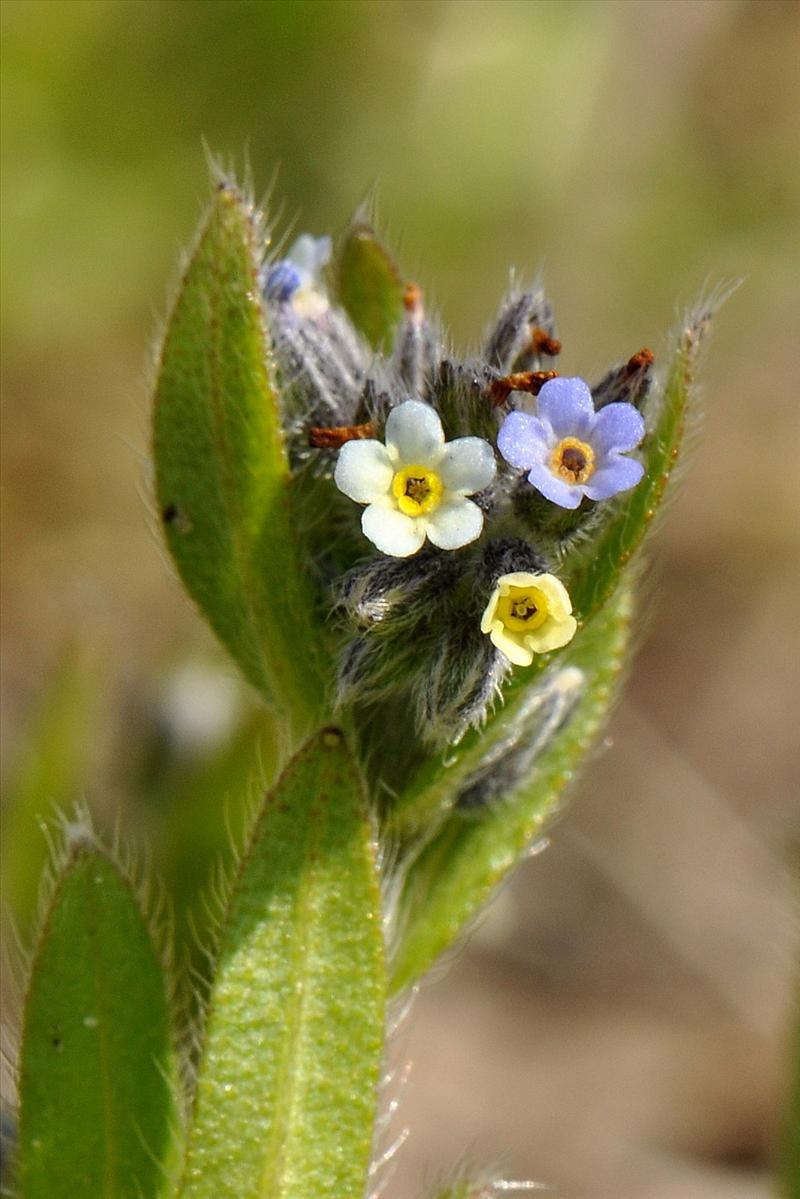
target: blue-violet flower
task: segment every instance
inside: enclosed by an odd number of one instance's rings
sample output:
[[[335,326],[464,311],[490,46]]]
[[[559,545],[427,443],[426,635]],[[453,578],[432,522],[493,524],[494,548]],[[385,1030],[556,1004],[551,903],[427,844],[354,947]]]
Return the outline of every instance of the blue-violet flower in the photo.
[[[584,495],[591,500],[603,500],[635,486],[643,476],[644,468],[640,462],[624,455],[637,447],[645,432],[644,420],[632,404],[621,402],[610,403],[596,413],[588,384],[578,377],[560,377],[548,381],[540,390],[536,417],[518,409],[507,416],[498,435],[498,450],[512,466],[528,470],[528,481],[549,500],[564,508],[577,509]]]
[[[347,441],[340,450],[334,476],[337,487],[356,502],[368,505],[362,516],[362,531],[382,553],[396,557],[408,557],[420,549],[427,537],[439,549],[456,550],[480,537],[484,519],[481,509],[466,497],[487,488],[497,472],[494,453],[489,443],[477,437],[463,437],[446,444],[440,419],[433,406],[411,399],[391,409],[386,422],[385,445],[373,439]]]

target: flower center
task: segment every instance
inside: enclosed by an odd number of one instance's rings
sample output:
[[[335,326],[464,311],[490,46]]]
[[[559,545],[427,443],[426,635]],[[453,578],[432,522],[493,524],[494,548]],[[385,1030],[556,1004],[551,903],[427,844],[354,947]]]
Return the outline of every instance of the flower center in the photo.
[[[401,512],[409,516],[415,517],[435,509],[442,499],[444,487],[440,477],[433,471],[426,467],[416,464],[410,464],[395,474],[392,483],[392,493]]]
[[[516,632],[530,632],[544,624],[548,616],[548,603],[546,595],[537,588],[517,588],[511,588],[510,594],[500,597],[497,606],[497,615],[507,629]]]
[[[568,484],[578,484],[586,482],[594,472],[595,466],[595,456],[592,447],[588,444],[573,437],[568,437],[561,440],[552,452],[550,464],[553,473],[564,479]]]

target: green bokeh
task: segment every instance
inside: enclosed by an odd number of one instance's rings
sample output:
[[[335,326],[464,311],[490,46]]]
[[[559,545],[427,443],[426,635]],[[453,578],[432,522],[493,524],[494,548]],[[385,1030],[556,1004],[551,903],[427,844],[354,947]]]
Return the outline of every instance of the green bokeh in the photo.
[[[173,578],[150,520],[148,365],[180,249],[188,243],[208,194],[207,152],[250,173],[282,236],[290,229],[337,232],[372,191],[404,277],[418,281],[461,347],[475,346],[514,265],[525,274],[542,268],[559,317],[563,370],[592,376],[644,345],[663,352],[659,335],[703,287],[743,276],[746,282],[723,311],[703,372],[707,418],[696,463],[661,539],[662,572],[646,662],[636,679],[636,700],[677,747],[692,722],[704,730],[702,774],[749,814],[765,838],[789,825],[779,796],[796,787],[796,718],[785,698],[786,645],[795,640],[796,602],[787,600],[788,565],[797,551],[796,471],[787,468],[784,448],[796,434],[796,294],[800,181],[796,118],[800,93],[796,62],[800,6],[784,0],[347,0],[264,3],[220,0],[8,0],[2,5],[2,289],[4,632],[3,704],[8,746],[18,754],[33,711],[48,713],[47,684],[67,645],[91,644],[105,702],[94,723],[85,788],[63,770],[16,771],[42,812],[76,789],[114,825],[170,834],[160,871],[194,898],[203,870],[221,849],[213,795],[197,780],[209,763],[237,838],[256,785],[246,782],[254,758],[267,778],[278,750],[257,751],[260,735],[247,728],[192,760],[172,757],[157,779],[147,778],[157,684],[190,655],[231,676]],[[761,628],[751,712],[744,714],[724,671]]]

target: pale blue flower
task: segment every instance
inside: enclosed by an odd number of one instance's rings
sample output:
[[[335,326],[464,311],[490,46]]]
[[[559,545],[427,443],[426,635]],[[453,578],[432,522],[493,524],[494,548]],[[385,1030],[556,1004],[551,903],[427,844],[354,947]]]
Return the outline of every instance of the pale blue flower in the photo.
[[[643,418],[632,404],[621,402],[608,404],[596,413],[589,386],[580,378],[560,377],[547,382],[539,392],[537,415],[515,410],[506,417],[498,436],[498,450],[511,465],[528,471],[528,481],[548,499],[561,507],[573,509],[579,506],[584,496],[593,501],[605,499],[635,486],[645,473],[642,463],[624,455],[638,446],[645,433]]]
[[[329,262],[332,254],[332,239],[327,236],[316,238],[308,234],[302,234],[295,241],[284,258],[277,261],[270,267],[266,279],[266,293],[271,300],[280,303],[291,302],[296,308],[315,307],[322,303],[327,308],[327,299],[322,281],[322,271]]]

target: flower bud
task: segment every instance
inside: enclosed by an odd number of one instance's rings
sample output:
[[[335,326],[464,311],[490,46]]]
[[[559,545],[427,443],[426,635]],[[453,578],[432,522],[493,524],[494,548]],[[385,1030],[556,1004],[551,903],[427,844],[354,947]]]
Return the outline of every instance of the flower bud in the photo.
[[[511,371],[538,370],[543,356],[550,359],[560,351],[560,344],[555,339],[555,326],[551,307],[542,289],[537,287],[523,291],[514,287],[504,299],[484,347],[484,356],[488,364],[504,373]]]

